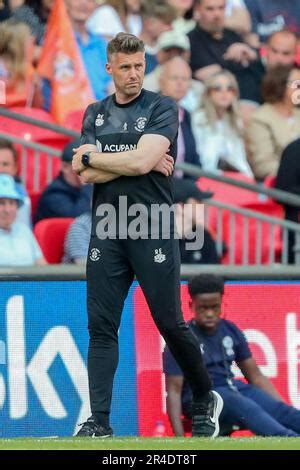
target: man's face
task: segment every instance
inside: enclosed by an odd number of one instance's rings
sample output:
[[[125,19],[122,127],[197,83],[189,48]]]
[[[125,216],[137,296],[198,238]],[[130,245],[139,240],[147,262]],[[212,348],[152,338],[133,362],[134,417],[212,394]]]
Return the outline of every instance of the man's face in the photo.
[[[13,177],[16,175],[17,170],[15,161],[14,156],[11,150],[7,148],[8,149],[0,149],[0,174],[7,174]]]
[[[220,320],[222,300],[222,294],[218,293],[196,294],[190,303],[190,307],[193,311],[195,320],[200,328],[208,330],[214,330],[217,326]]]
[[[5,230],[9,230],[14,222],[16,218],[17,214],[17,201],[13,199],[4,198],[0,198],[0,228]]]
[[[225,16],[226,0],[202,0],[201,3],[196,5],[195,13],[198,18],[199,16],[199,23],[202,28],[207,31],[211,33],[215,33],[222,32],[224,28]]]
[[[68,12],[70,16],[71,20],[78,22],[86,22],[95,10],[96,6],[95,0],[66,0],[66,4]]]
[[[296,39],[293,35],[287,34],[283,34],[278,33],[271,38],[269,43],[267,47],[267,55],[266,53],[267,61],[267,66],[270,68],[280,65],[286,66],[294,64],[296,56],[297,48],[297,43]]]
[[[107,73],[112,76],[115,86],[117,92],[125,98],[132,98],[140,93],[143,84],[145,69],[145,56],[144,52],[137,52],[132,54],[118,53],[113,54],[106,66]]]
[[[171,97],[177,102],[181,100],[187,93],[190,85],[191,79],[191,72],[189,66],[183,61],[179,61],[175,60],[165,66],[161,79],[160,87],[163,94]]]

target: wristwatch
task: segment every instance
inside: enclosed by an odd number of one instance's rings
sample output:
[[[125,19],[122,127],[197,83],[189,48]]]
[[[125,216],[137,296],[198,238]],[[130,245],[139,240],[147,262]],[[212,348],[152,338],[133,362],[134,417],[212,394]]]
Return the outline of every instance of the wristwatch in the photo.
[[[86,167],[90,167],[90,155],[92,152],[93,151],[89,151],[87,152],[82,155],[82,159],[81,160],[82,164]]]

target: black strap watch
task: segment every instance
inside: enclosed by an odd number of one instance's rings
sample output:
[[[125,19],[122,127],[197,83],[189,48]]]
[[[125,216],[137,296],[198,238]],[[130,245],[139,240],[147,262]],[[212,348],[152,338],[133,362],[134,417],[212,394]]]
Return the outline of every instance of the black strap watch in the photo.
[[[82,164],[86,167],[90,167],[90,155],[92,152],[93,151],[89,151],[87,152],[82,155],[82,159],[81,160]]]

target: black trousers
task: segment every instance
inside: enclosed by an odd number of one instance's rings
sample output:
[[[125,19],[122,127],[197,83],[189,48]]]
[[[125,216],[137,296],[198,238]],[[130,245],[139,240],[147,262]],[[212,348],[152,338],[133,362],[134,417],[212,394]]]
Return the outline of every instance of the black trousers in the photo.
[[[89,386],[91,410],[94,415],[110,412],[113,382],[114,375],[118,364],[118,332],[124,303],[135,274],[145,296],[155,323],[181,368],[192,389],[195,400],[200,400],[211,388],[211,383],[203,361],[197,340],[186,326],[182,316],[180,296],[180,258],[178,240],[130,240],[113,240],[109,239],[101,240],[96,237],[91,237],[87,265],[87,277],[88,323],[90,338],[88,357],[88,366]],[[147,341],[147,332],[145,332],[145,341]]]

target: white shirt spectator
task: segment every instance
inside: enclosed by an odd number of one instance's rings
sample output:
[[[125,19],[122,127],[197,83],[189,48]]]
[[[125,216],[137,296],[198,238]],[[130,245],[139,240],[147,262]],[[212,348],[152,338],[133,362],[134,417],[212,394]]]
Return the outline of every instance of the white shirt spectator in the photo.
[[[112,6],[108,5],[103,5],[96,9],[96,10],[87,22],[87,29],[91,32],[95,34],[99,34],[107,38],[113,37],[120,32],[125,32],[124,27],[116,10]],[[141,16],[134,14],[129,14],[127,17],[127,24],[128,32],[137,36],[139,36],[141,32],[142,27]]]
[[[208,123],[204,112],[200,110],[193,113],[192,118],[192,127],[196,142],[196,149],[200,156],[203,169],[209,171],[218,171],[218,164],[221,159],[240,172],[252,177],[253,174],[247,160],[245,148],[243,140],[231,126],[227,119],[223,119],[216,122],[213,126]]]
[[[41,250],[32,232],[27,226],[18,222],[16,222],[12,225],[11,230],[5,230],[0,228],[0,266],[31,266],[35,264],[37,260],[43,257]]]

